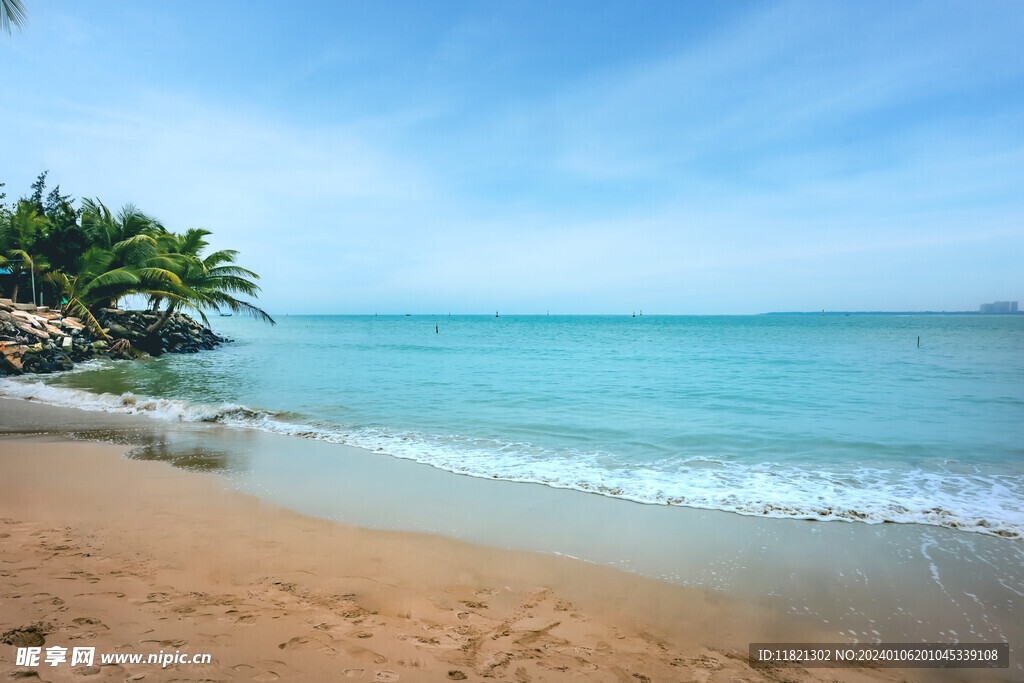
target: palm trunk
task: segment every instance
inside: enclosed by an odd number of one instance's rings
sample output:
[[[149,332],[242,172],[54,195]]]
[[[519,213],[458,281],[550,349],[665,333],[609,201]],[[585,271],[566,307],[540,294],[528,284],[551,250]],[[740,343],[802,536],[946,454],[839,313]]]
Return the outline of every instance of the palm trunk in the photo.
[[[153,324],[146,328],[146,334],[151,335],[159,331],[166,324],[174,310],[174,306],[169,306]]]
[[[16,279],[12,290],[11,299],[13,303],[17,303],[19,284]]]

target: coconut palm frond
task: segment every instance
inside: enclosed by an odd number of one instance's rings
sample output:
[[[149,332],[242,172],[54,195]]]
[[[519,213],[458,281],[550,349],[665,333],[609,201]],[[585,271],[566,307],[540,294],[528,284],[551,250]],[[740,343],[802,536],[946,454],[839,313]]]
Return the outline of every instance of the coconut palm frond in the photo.
[[[24,5],[22,0],[0,0],[0,28],[10,34],[12,25],[22,29],[27,23],[27,17]]]

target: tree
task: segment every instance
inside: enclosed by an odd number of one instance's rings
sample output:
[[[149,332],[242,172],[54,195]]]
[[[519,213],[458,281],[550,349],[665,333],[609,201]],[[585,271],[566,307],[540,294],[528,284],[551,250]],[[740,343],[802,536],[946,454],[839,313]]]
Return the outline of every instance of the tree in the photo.
[[[69,195],[61,195],[58,185],[49,193],[43,206],[44,213],[49,223],[47,230],[39,245],[39,251],[47,255],[51,268],[58,270],[71,271],[75,262],[91,245],[91,241],[82,229],[78,221],[79,214],[73,206],[73,198]]]
[[[20,29],[27,23],[27,18],[22,0],[0,0],[0,28],[10,34],[12,24]]]
[[[74,210],[72,196],[61,194],[59,185],[46,193],[47,171],[42,172],[31,186],[33,192],[10,211],[2,202],[6,195],[0,182],[0,264],[13,282],[12,298],[17,298],[19,285],[27,272],[46,283],[68,314],[80,316],[98,335],[105,336],[96,319],[97,309],[114,306],[124,296],[140,295],[149,297],[153,311],[160,314],[147,331],[150,335],[158,331],[176,310],[185,309],[196,312],[208,323],[203,309],[224,310],[253,315],[273,324],[273,319],[263,310],[236,295],[254,296],[259,290],[256,273],[236,265],[237,251],[223,250],[204,256],[209,230],[191,229],[180,235],[168,231],[160,222],[128,203],[116,215],[98,199],[83,199],[81,211]]]
[[[159,222],[144,213],[131,204],[124,205],[120,212],[115,215],[99,200],[82,199],[81,227],[93,244],[111,250],[116,243],[141,235],[155,236],[167,232]]]
[[[254,281],[259,279],[258,274],[234,264],[238,252],[234,250],[220,250],[202,258],[202,251],[209,245],[205,238],[213,233],[204,229],[192,228],[181,235],[167,234],[167,247],[170,253],[179,256],[177,272],[183,285],[179,291],[180,297],[168,303],[167,308],[146,331],[152,335],[164,326],[178,305],[186,301],[208,322],[202,309],[206,307],[218,310],[225,308],[234,312],[254,316],[272,324],[276,324],[270,315],[250,302],[235,298],[234,293],[255,296],[260,289]],[[155,311],[160,302],[159,297],[153,297]]]
[[[23,201],[31,201],[35,206],[37,213],[44,215],[43,195],[45,191],[46,179],[48,171],[43,171],[37,178],[35,182],[31,186],[33,192],[30,198],[22,198]]]
[[[3,202],[7,195],[2,189],[5,185],[5,183],[0,183],[0,225],[5,224],[9,219],[10,211]]]
[[[38,215],[31,201],[21,200],[15,212],[6,214],[4,223],[0,225],[0,265],[8,269],[13,277],[13,285],[10,298],[16,303],[21,279],[26,274],[33,276],[37,273],[41,275],[49,266],[46,258],[38,253],[37,246],[47,230],[48,222],[45,216]]]
[[[76,262],[73,277],[59,271],[53,271],[46,276],[61,292],[64,313],[78,317],[103,339],[108,338],[92,312],[98,308],[109,307],[111,303],[131,294],[157,295],[175,302],[189,303],[181,299],[181,281],[175,274],[156,268],[142,268],[112,267],[118,258],[117,251],[95,246],[84,253]]]

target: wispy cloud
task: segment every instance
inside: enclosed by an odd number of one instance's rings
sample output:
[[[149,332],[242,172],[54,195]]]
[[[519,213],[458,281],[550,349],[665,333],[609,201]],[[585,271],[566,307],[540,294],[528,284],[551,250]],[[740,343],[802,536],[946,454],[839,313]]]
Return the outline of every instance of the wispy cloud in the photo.
[[[46,30],[3,48],[16,66],[0,125],[17,133],[0,143],[11,168],[7,187],[17,193],[44,167],[66,191],[137,203],[175,228],[209,226],[220,244],[241,248],[246,264],[264,274],[264,301],[271,310],[296,310],[295,290],[309,310],[349,311],[520,308],[603,311],[642,305],[665,312],[756,312],[759,306],[794,308],[814,297],[849,297],[850,307],[887,308],[885,296],[903,276],[907,302],[935,308],[928,296],[972,308],[976,298],[1010,297],[1024,284],[1010,259],[1024,255],[1024,48],[1024,14],[1003,4],[836,4],[780,2],[732,13],[683,38],[601,51],[578,35],[545,47],[575,64],[535,88],[526,29],[508,21],[530,22],[532,14],[498,10],[432,15],[426,27],[392,25],[363,7],[365,25],[345,26],[345,33],[284,23],[251,68],[243,57],[261,23],[243,16],[235,34],[209,25],[202,35],[224,35],[226,46],[192,43],[176,23],[167,42],[155,28],[168,17],[142,6],[126,10],[124,37],[107,22],[82,21],[64,42],[53,33],[76,23],[81,7],[40,11]],[[190,71],[201,53],[216,77]],[[386,48],[370,38],[387,28]],[[677,12],[671,3],[648,11]]]

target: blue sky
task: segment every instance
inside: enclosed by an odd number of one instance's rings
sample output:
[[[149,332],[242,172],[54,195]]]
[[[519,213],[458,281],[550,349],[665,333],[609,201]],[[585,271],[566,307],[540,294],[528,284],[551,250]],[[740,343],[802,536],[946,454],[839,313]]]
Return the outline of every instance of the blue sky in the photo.
[[[215,246],[240,249],[242,263],[263,275],[261,305],[273,313],[535,312],[570,313],[752,313],[781,310],[969,310],[988,300],[1024,299],[1024,13],[1019,2],[698,3],[668,2],[323,2],[317,3],[48,1],[28,0],[29,26],[1,39],[0,174],[10,198],[23,195],[40,170],[73,195],[99,197],[110,207],[131,201],[173,229],[213,229]]]

